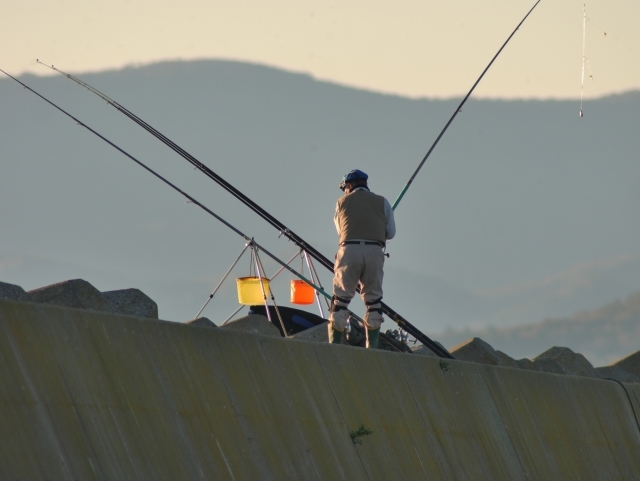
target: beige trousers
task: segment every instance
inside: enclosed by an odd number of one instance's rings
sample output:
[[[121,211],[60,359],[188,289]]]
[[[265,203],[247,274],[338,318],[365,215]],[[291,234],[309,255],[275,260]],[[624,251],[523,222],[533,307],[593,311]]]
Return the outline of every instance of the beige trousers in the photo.
[[[350,244],[339,247],[334,267],[333,295],[345,301],[335,300],[336,305],[346,307],[355,294],[357,285],[361,283],[361,296],[365,303],[382,298],[383,293],[382,288],[383,277],[384,255],[382,248],[376,245]],[[335,312],[331,312],[329,320],[333,325],[334,329],[342,331],[346,328],[349,312],[344,309]],[[368,309],[364,317],[364,321],[368,329],[378,329],[383,321],[382,314]],[[381,303],[368,306],[372,309],[380,309]]]

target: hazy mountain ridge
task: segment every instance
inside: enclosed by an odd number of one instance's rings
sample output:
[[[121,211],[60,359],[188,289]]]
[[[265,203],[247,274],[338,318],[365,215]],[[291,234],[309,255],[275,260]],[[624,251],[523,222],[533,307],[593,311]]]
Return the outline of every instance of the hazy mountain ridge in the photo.
[[[479,337],[498,349],[516,358],[532,358],[553,346],[569,347],[575,352],[581,353],[595,366],[604,366],[638,350],[640,345],[640,291],[623,300],[618,300],[596,309],[577,313],[569,318],[548,319],[535,323],[502,328],[491,327],[480,330],[463,329],[459,331],[449,330],[433,335],[446,346],[451,347],[471,337]]]
[[[632,92],[584,102],[585,118],[577,118],[578,101],[504,101],[471,99],[434,152],[397,210],[398,236],[390,245],[385,282],[385,300],[419,327],[435,332],[447,327],[507,325],[569,315],[635,292],[640,286],[640,221],[636,211],[640,201],[639,135],[640,93]],[[407,99],[319,81],[308,75],[226,60],[165,63],[80,76],[146,120],[270,211],[330,257],[337,239],[331,222],[340,177],[355,166],[370,173],[372,190],[394,199],[460,100]],[[69,278],[85,278],[102,290],[137,286],[160,303],[160,316],[181,321],[194,314],[242,247],[242,241],[125,159],[11,81],[0,78],[0,217],[5,227],[0,235],[0,275],[4,281],[32,288]],[[103,102],[64,78],[26,76],[24,81],[168,177],[243,230],[287,258],[295,252],[253,214]],[[234,293],[231,285],[211,307],[227,314],[233,310]]]
[[[170,60],[150,63],[135,63],[118,68],[95,72],[71,72],[78,77],[117,75],[138,75],[155,82],[159,76],[174,76],[184,77],[191,87],[201,88],[204,84],[211,85],[206,81],[194,82],[192,77],[210,72],[212,65],[230,79],[236,81],[240,74],[244,79],[245,88],[252,85],[257,79],[256,72],[260,72],[260,82],[264,85],[265,75],[269,75],[272,86],[276,88],[281,87],[282,78],[295,78],[299,81],[312,81],[327,87],[347,90],[353,93],[366,95],[373,94],[379,97],[387,97],[405,100],[409,102],[420,101],[439,102],[460,101],[462,97],[410,97],[368,89],[320,78],[306,72],[283,68],[263,63],[234,60]],[[629,90],[586,99],[585,103],[602,100],[612,100],[631,101],[640,99],[640,90]],[[492,102],[576,102],[577,98],[563,99],[553,98],[531,99],[517,99],[485,98],[480,100]],[[21,79],[40,78],[40,76],[27,73]],[[43,74],[50,73],[43,66]]]

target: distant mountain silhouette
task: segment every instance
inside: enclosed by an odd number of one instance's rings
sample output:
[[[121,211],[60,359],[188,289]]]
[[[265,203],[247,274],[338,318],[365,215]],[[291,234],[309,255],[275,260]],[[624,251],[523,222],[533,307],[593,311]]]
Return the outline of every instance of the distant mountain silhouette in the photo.
[[[535,323],[503,328],[492,327],[477,331],[467,329],[458,331],[448,330],[435,336],[448,348],[470,337],[479,337],[498,349],[518,358],[526,357],[532,358],[553,346],[569,347],[575,352],[581,353],[595,366],[608,365],[637,350],[640,345],[640,291],[623,300],[617,300],[602,307],[588,311],[579,312],[569,318],[549,319]]]
[[[640,91],[586,101],[582,120],[575,101],[470,100],[438,146],[396,211],[398,235],[390,244],[385,274],[385,301],[422,329],[435,333],[450,328],[516,325],[596,307],[640,290],[640,162]],[[153,64],[79,76],[152,124],[331,257],[337,242],[332,217],[341,175],[356,167],[369,173],[372,190],[394,200],[460,100],[407,99],[319,81],[308,75],[240,62],[204,60]],[[183,321],[195,314],[243,246],[244,241],[164,186],[147,173],[9,79],[0,79],[0,279],[29,289],[70,278],[85,278],[102,291],[136,286],[157,301],[161,318]],[[87,91],[64,78],[23,75],[22,80],[154,168],[287,260],[296,250],[247,209],[126,118]],[[223,321],[237,306],[232,279],[226,283],[203,315]],[[287,275],[273,285],[281,304],[288,301]],[[236,275],[246,275],[248,262],[240,262]],[[331,277],[323,273],[323,284],[330,285]]]

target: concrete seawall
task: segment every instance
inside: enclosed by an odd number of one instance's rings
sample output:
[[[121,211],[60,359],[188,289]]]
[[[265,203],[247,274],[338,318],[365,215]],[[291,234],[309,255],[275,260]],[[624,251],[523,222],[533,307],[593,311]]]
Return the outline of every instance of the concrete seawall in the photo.
[[[622,385],[605,380],[558,375],[452,361],[442,370],[439,359],[274,338],[64,307],[0,300],[0,480],[44,481],[65,480],[252,480],[256,479],[353,480],[449,479],[472,480],[640,479],[640,431]],[[356,446],[348,433],[363,425],[374,432]],[[640,413],[640,384],[625,384],[636,411]]]

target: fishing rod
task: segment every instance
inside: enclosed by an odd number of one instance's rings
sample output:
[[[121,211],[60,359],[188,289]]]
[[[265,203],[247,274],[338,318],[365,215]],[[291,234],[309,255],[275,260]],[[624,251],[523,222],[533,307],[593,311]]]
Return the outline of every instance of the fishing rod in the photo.
[[[334,263],[277,219],[228,182],[186,151],[150,125],[117,102],[95,88],[72,75],[62,71],[52,65],[47,65],[37,59],[37,62],[59,73],[98,96],[173,150],[195,167],[221,186],[275,228],[298,247],[306,252],[327,269],[333,273]],[[447,350],[432,340],[393,309],[385,303],[381,302],[383,312],[400,327],[410,334],[440,357],[449,358],[454,358]]]
[[[15,81],[23,87],[42,99],[71,119],[78,125],[83,127],[117,150],[160,180],[182,195],[191,203],[198,206],[248,242],[247,246],[253,246],[263,252],[281,266],[281,270],[286,269],[290,272],[309,285],[326,298],[330,300],[332,296],[327,293],[322,287],[317,285],[298,272],[258,243],[253,238],[248,236],[237,228],[164,177],[108,139],[45,97],[13,76],[12,76],[0,68],[0,72]],[[381,340],[391,347],[394,350],[401,351],[396,344],[390,341],[389,336],[381,333]],[[349,310],[350,315],[355,319],[364,325],[364,321],[353,312]],[[272,293],[271,297],[275,307],[275,300]],[[283,333],[286,338],[286,332],[283,325]]]
[[[404,187],[392,206],[392,209],[395,210],[426,161],[455,118],[462,110],[463,106],[491,66],[514,35],[538,4],[542,0],[538,0],[535,4],[520,22],[495,55],[459,105],[455,110],[453,114],[428,151]]]

